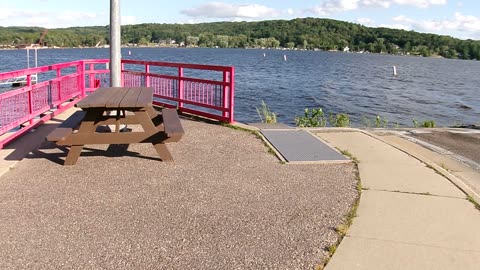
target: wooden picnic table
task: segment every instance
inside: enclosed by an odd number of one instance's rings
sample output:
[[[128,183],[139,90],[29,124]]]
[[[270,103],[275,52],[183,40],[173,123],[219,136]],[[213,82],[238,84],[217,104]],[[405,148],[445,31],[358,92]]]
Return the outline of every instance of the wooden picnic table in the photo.
[[[73,115],[55,130],[47,136],[47,140],[54,141],[59,145],[71,146],[64,163],[66,165],[75,165],[85,144],[116,144],[149,143],[153,145],[162,161],[174,161],[165,143],[178,141],[184,133],[176,109],[163,109],[161,113],[157,112],[152,106],[153,96],[153,89],[149,87],[109,87],[107,88],[100,88],[77,103],[77,107],[84,110]],[[141,126],[140,130],[133,130],[129,132],[122,132],[120,125],[137,125]],[[97,127],[106,125],[114,125],[116,129],[111,132],[97,132]],[[75,126],[79,125],[78,132],[75,132]],[[116,115],[111,115],[110,111],[115,111]]]

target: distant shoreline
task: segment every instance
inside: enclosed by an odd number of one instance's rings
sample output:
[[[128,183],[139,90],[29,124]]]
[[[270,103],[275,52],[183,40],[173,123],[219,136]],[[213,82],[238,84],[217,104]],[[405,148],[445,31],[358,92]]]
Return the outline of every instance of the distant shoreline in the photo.
[[[340,53],[363,54],[388,55],[397,56],[401,56],[424,57],[420,55],[406,54],[395,54],[383,53],[361,52],[356,52],[354,51],[350,52],[346,52],[338,50],[324,50],[316,49],[312,50],[304,49],[275,48],[274,48],[222,48],[223,49],[244,49],[249,50],[253,49],[264,50],[294,51],[310,51],[329,52]],[[31,49],[29,50],[59,49],[109,49],[109,46],[103,46],[101,47],[57,47],[19,48],[1,48],[0,46],[0,51],[7,50],[24,50]],[[216,49],[220,49],[220,48],[202,47],[191,47],[169,46],[153,46],[149,45],[135,46],[128,46],[122,45],[121,48],[133,48],[137,49],[148,48],[162,48],[185,49],[197,48]],[[426,57],[428,58],[451,59],[465,60],[467,59],[451,58],[446,58],[440,55],[437,54]],[[475,60],[474,58],[470,60]]]

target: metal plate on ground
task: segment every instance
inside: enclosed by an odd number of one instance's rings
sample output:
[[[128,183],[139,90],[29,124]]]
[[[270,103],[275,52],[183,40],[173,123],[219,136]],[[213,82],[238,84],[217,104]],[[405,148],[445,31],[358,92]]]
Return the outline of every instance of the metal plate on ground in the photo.
[[[249,125],[254,126],[258,128],[263,130],[276,129],[294,129],[294,128],[285,124],[281,123],[249,123]]]
[[[349,160],[313,135],[303,130],[261,130],[261,132],[265,137],[288,162],[336,161],[346,161]]]

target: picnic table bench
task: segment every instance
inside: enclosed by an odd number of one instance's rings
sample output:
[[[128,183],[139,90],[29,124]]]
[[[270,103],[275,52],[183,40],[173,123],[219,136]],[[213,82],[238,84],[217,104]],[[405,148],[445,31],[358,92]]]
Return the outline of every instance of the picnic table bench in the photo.
[[[165,144],[169,142],[178,142],[185,133],[176,110],[165,108],[160,112],[155,111],[152,105],[153,95],[153,89],[148,87],[133,87],[129,88],[117,87],[100,88],[76,104],[83,111],[78,111],[73,114],[48,135],[46,139],[62,146],[71,146],[63,165],[75,165],[85,144],[116,144],[149,143],[153,145],[162,161],[173,161],[173,158]],[[120,125],[140,125],[142,130],[129,132],[121,132]],[[111,132],[97,132],[97,126],[114,125],[115,129]],[[116,111],[116,115],[111,115],[110,111]]]

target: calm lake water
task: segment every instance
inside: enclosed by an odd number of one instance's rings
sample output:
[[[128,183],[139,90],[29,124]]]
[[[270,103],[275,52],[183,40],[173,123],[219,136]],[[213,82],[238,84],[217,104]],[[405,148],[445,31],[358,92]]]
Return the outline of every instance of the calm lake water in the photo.
[[[365,117],[372,119],[377,115],[383,116],[391,123],[411,126],[413,117],[420,121],[434,119],[439,126],[480,123],[480,61],[470,61],[383,55],[305,51],[257,50],[231,49],[215,49],[123,48],[122,53],[124,59],[128,59],[226,65],[234,65],[236,76],[235,103],[236,120],[242,122],[259,122],[256,110],[263,99],[273,112],[277,113],[280,122],[293,124],[295,116],[302,115],[304,108],[322,108],[327,112],[349,114],[355,126],[361,126]],[[83,59],[109,58],[109,49],[38,49],[38,66]],[[27,68],[26,50],[0,50],[0,72]],[[396,66],[398,76],[392,76],[392,66]],[[33,49],[30,53],[31,66],[34,66]],[[287,61],[283,61],[286,54]]]

